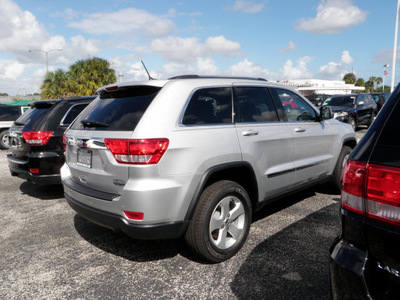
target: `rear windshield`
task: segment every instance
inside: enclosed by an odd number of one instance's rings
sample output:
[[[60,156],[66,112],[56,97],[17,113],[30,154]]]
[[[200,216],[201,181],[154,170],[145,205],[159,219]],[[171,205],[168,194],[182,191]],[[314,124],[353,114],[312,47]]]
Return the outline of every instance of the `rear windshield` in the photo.
[[[36,123],[40,122],[49,109],[51,107],[45,107],[43,108],[30,108],[15,121],[15,124],[19,126],[25,126],[23,130],[27,130],[30,128],[34,128],[36,125]]]
[[[134,130],[146,110],[161,88],[160,87],[146,86],[137,86],[133,87],[121,88],[116,91],[110,92],[102,92],[99,97],[81,113],[71,126],[72,129],[85,130],[99,130],[122,131],[129,131]]]

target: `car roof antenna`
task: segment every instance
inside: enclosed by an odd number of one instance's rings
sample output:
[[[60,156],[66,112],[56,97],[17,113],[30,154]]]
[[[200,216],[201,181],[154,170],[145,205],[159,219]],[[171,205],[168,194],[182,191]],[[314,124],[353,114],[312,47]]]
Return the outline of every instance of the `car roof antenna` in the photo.
[[[145,65],[143,61],[141,60],[142,63],[147,74],[149,78],[149,80],[155,80],[155,78],[152,78]]]

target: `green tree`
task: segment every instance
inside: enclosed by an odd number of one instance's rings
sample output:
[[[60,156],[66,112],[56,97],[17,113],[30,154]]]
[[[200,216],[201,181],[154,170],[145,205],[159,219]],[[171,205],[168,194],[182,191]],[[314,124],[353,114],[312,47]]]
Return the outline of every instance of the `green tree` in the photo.
[[[363,87],[365,86],[365,82],[363,78],[358,78],[356,82],[355,81],[355,86],[359,86]]]
[[[342,80],[344,80],[346,84],[354,84],[356,81],[356,76],[352,73],[348,73],[346,74],[345,74]]]
[[[46,74],[45,78],[41,87],[41,99],[52,99],[69,96],[69,90],[68,86],[69,78],[68,73],[62,70],[63,69],[59,69],[54,72],[50,72]]]
[[[90,59],[79,60],[69,67],[69,71],[66,72],[60,69],[59,69],[54,72],[50,72],[47,74],[41,87],[41,95],[42,99],[52,99],[62,97],[77,96],[94,95],[97,89],[102,86],[110,84],[116,81],[115,71],[110,68],[110,64],[107,60],[95,57]]]
[[[87,95],[93,95],[99,87],[106,85],[111,84],[116,81],[115,71],[111,69],[108,61],[100,58],[95,57],[95,58],[77,61],[75,64],[71,65],[69,69],[70,77],[70,85],[72,92],[76,95],[82,96]]]

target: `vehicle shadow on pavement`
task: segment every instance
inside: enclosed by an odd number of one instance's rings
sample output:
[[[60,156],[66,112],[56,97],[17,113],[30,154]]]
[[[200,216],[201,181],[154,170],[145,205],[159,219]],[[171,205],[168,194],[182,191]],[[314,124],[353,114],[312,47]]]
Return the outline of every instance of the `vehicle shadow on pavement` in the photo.
[[[74,220],[74,225],[77,231],[83,238],[94,246],[104,251],[131,261],[140,262],[145,262],[165,259],[173,257],[179,254],[186,256],[188,251],[186,248],[187,247],[183,239],[163,240],[136,240],[129,237],[122,233],[112,231],[112,230],[99,226],[89,221],[78,215],[75,215]]]
[[[316,195],[316,192],[323,194],[330,195],[337,195],[340,199],[340,195],[338,191],[334,189],[331,185],[327,184],[321,184],[302,190],[288,196],[281,198],[266,205],[260,210],[254,213],[253,217],[252,222],[256,222],[257,221],[265,218],[291,206],[303,200]]]
[[[291,225],[258,245],[249,255],[230,285],[233,292],[238,299],[330,299],[329,266],[329,248],[335,236],[339,233],[338,210],[338,204],[332,204]]]
[[[36,185],[28,181],[24,181],[20,186],[20,190],[22,193],[27,195],[31,197],[37,198],[43,200],[53,200],[57,199],[64,198],[64,194],[63,187],[62,185]]]

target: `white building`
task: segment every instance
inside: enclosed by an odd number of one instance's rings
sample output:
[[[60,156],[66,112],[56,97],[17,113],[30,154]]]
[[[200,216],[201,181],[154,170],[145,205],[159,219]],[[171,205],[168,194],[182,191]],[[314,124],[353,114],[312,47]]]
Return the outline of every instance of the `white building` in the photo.
[[[290,86],[296,89],[304,95],[315,94],[325,94],[329,95],[338,94],[349,94],[358,91],[362,92],[366,89],[363,87],[354,86],[354,84],[345,84],[345,82],[340,80],[333,81],[329,80],[311,79],[306,79],[302,80],[288,80],[280,81],[280,83]]]

